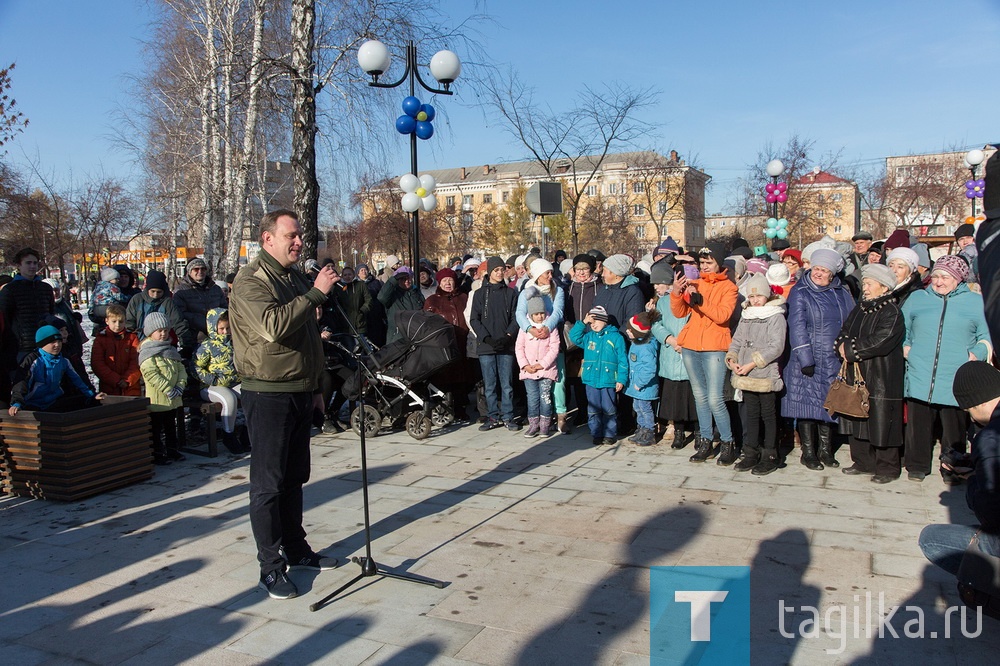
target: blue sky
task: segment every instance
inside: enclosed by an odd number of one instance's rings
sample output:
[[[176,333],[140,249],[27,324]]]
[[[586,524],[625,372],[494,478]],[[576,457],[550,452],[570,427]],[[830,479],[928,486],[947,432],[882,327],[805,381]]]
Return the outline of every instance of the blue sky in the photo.
[[[658,102],[644,117],[663,126],[652,146],[696,156],[700,166],[715,178],[708,204],[710,214],[724,208],[728,187],[767,141],[779,144],[794,133],[816,140],[819,152],[843,150],[842,163],[872,163],[887,155],[926,152],[953,146],[968,148],[1000,140],[1000,128],[995,121],[1000,102],[995,72],[1000,71],[1000,4],[997,0],[903,1],[800,3],[634,1],[492,0],[479,3],[496,21],[480,28],[482,48],[497,66],[513,66],[543,101],[556,110],[567,109],[584,85],[616,81],[636,86],[652,85],[662,92]],[[63,183],[101,172],[127,177],[133,168],[111,142],[115,110],[124,103],[130,87],[128,76],[142,73],[141,42],[148,37],[149,8],[143,0],[63,0],[44,4],[34,0],[0,0],[0,61],[17,61],[13,93],[32,124],[9,149],[8,159],[23,164],[22,150]],[[513,142],[489,112],[475,107],[476,99],[464,93],[459,79],[456,98],[435,100],[448,116],[431,141],[422,144],[421,167],[429,169],[524,159],[525,149]],[[442,13],[462,18],[477,9],[473,0],[443,0]],[[409,156],[401,141],[399,171],[404,171]]]

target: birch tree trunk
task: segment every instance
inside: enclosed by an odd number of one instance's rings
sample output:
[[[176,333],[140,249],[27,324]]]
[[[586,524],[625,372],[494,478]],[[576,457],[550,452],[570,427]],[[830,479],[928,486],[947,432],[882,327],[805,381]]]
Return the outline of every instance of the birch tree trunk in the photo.
[[[314,76],[315,71],[314,48],[315,16],[315,0],[292,0],[291,25],[292,50],[291,55],[293,98],[292,149],[291,161],[293,173],[294,204],[301,223],[304,247],[302,254],[303,258],[315,258],[317,249],[319,188],[316,171],[316,108]]]

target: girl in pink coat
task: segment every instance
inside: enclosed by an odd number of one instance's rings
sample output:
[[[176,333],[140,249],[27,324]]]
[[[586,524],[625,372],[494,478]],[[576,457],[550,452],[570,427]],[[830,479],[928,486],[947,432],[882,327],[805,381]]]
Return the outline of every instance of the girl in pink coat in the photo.
[[[536,338],[522,329],[518,334],[515,347],[515,352],[520,370],[519,377],[525,383],[529,426],[524,437],[549,436],[552,422],[553,407],[552,388],[557,376],[557,358],[559,353],[560,341],[558,334],[552,334],[545,338]],[[543,299],[536,295],[527,300],[527,312],[533,326],[544,327],[548,313]]]

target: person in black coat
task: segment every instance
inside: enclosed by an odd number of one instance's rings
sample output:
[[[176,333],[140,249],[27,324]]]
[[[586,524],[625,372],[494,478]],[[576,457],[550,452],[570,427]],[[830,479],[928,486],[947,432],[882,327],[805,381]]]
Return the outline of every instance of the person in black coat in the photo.
[[[35,335],[40,319],[55,313],[55,300],[52,287],[44,282],[38,273],[40,266],[40,253],[30,248],[24,248],[15,254],[14,262],[18,267],[18,275],[0,291],[0,314],[3,318],[4,326],[4,338],[2,342],[2,352],[3,369],[10,374],[16,370],[24,357],[36,350]]]
[[[514,345],[518,331],[516,312],[517,292],[504,282],[505,264],[501,258],[494,256],[487,259],[487,281],[474,294],[469,323],[478,341],[477,351],[482,371],[488,416],[479,429],[485,431],[507,424],[509,430],[519,430],[521,426],[514,421],[513,390]],[[500,396],[496,395],[498,383],[500,387]]]
[[[861,268],[863,298],[847,317],[834,344],[841,358],[848,362],[847,381],[854,382],[854,363],[858,364],[869,392],[869,417],[865,419],[840,416],[840,432],[850,435],[850,448],[853,465],[843,470],[844,474],[872,474],[872,482],[882,484],[897,479],[900,474],[900,454],[903,444],[903,384],[905,368],[902,345],[905,334],[904,321],[893,290],[897,282],[892,270],[881,264],[869,264]]]

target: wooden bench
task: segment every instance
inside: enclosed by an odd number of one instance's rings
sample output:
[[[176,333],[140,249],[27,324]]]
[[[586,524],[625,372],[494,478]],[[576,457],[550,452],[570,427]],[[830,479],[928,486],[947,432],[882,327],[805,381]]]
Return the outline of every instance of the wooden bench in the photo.
[[[201,414],[207,425],[207,436],[208,448],[207,452],[187,446],[187,434],[183,412],[177,423],[177,434],[179,447],[182,451],[196,455],[213,458],[218,455],[218,447],[216,429],[217,415],[221,414],[222,405],[218,403],[195,400],[184,400],[182,407]]]
[[[147,398],[108,396],[99,406],[63,413],[23,410],[13,417],[4,412],[0,416],[0,487],[8,494],[43,499],[74,501],[151,478],[153,474],[150,421]]]

